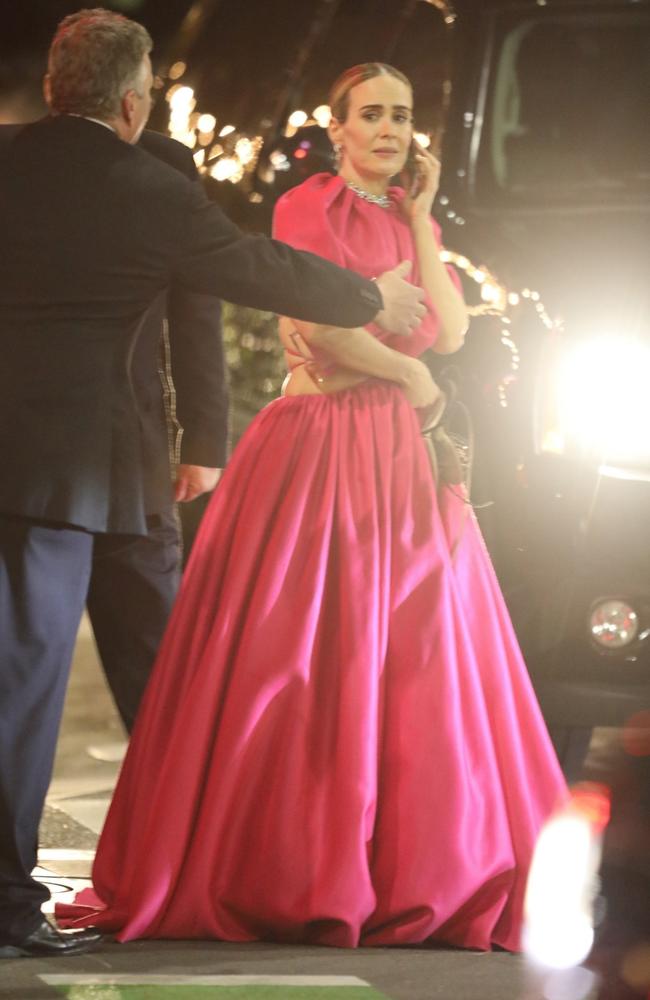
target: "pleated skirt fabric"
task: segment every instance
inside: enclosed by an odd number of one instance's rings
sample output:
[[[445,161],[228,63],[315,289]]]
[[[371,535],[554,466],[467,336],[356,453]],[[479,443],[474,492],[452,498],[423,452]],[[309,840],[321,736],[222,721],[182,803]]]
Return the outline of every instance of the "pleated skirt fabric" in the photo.
[[[345,947],[443,942],[460,947],[519,949],[526,874],[540,827],[566,792],[476,519],[461,493],[446,488],[438,498],[414,411],[394,385],[371,382],[336,395],[288,397],[274,401],[259,414],[238,446],[205,515],[132,739],[98,849],[91,890],[57,912],[63,923],[103,925],[124,941],[136,938],[211,938],[232,941],[303,942]]]

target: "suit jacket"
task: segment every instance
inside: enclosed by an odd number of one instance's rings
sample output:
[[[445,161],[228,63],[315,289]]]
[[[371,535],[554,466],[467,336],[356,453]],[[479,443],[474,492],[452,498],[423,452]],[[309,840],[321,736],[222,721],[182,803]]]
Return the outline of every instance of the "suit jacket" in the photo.
[[[172,486],[169,459],[169,428],[160,373],[161,364],[167,361],[173,384],[167,387],[174,395],[176,416],[183,430],[179,454],[180,462],[216,468],[225,466],[228,437],[228,396],[221,329],[221,306],[219,298],[190,291],[176,283],[150,306],[134,350],[131,368],[131,378],[138,407],[141,428],[145,509],[147,514],[158,513],[172,504]],[[200,183],[192,154],[186,146],[162,134],[145,130],[139,143],[140,147],[178,170],[191,180]],[[161,349],[163,328],[165,357]]]
[[[72,116],[56,116],[16,130],[0,128],[0,352],[0,454],[4,471],[0,483],[0,512],[74,525],[96,532],[146,533],[146,503],[139,410],[133,384],[133,354],[148,308],[169,287],[175,286],[312,321],[343,326],[366,325],[382,305],[375,284],[314,256],[266,238],[242,233],[205,195],[200,186],[136,146],[125,143],[103,125]]]

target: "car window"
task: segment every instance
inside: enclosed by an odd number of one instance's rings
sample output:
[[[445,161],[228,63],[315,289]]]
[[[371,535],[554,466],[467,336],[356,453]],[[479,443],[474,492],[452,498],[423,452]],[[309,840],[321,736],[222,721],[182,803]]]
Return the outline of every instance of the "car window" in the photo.
[[[478,168],[478,186],[514,201],[603,200],[647,194],[650,177],[650,146],[647,142],[647,116],[650,105],[650,19],[641,12],[621,12],[614,17],[590,14],[579,17],[531,18],[523,22],[499,27]]]

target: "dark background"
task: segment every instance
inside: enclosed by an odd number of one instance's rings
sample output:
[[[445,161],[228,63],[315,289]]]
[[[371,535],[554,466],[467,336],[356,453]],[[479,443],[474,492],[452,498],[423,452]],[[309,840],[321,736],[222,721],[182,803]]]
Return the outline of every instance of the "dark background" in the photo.
[[[288,111],[302,106],[308,111],[326,101],[330,83],[345,67],[363,61],[380,60],[394,63],[414,81],[417,124],[422,131],[434,131],[440,127],[444,84],[449,56],[447,32],[439,9],[420,0],[115,0],[102,6],[128,14],[148,27],[154,39],[153,68],[163,76],[173,61],[185,58],[188,68],[182,82],[194,86],[199,108],[254,134],[270,130]],[[49,42],[61,18],[85,5],[71,0],[0,0],[0,121],[30,121],[44,113],[40,91]],[[157,107],[150,124],[162,132],[166,128],[165,107]]]
[[[0,0],[0,121],[21,121],[33,119],[43,113],[44,109],[40,94],[41,80],[44,73],[49,43],[59,21],[68,14],[84,7],[103,6],[123,13],[143,23],[151,32],[157,49],[163,49],[173,37],[193,0],[118,0],[102,4],[77,2],[66,0]]]

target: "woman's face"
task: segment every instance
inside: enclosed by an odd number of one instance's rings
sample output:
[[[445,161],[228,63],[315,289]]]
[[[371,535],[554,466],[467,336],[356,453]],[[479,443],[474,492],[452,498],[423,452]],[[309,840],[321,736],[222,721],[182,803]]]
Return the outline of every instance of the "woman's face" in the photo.
[[[347,179],[363,181],[369,186],[386,185],[390,177],[399,173],[404,167],[412,137],[412,93],[410,87],[395,77],[388,75],[381,75],[360,83],[349,92],[349,110],[345,122],[341,123],[333,119],[330,128],[330,137],[334,143],[341,145],[340,173]]]

